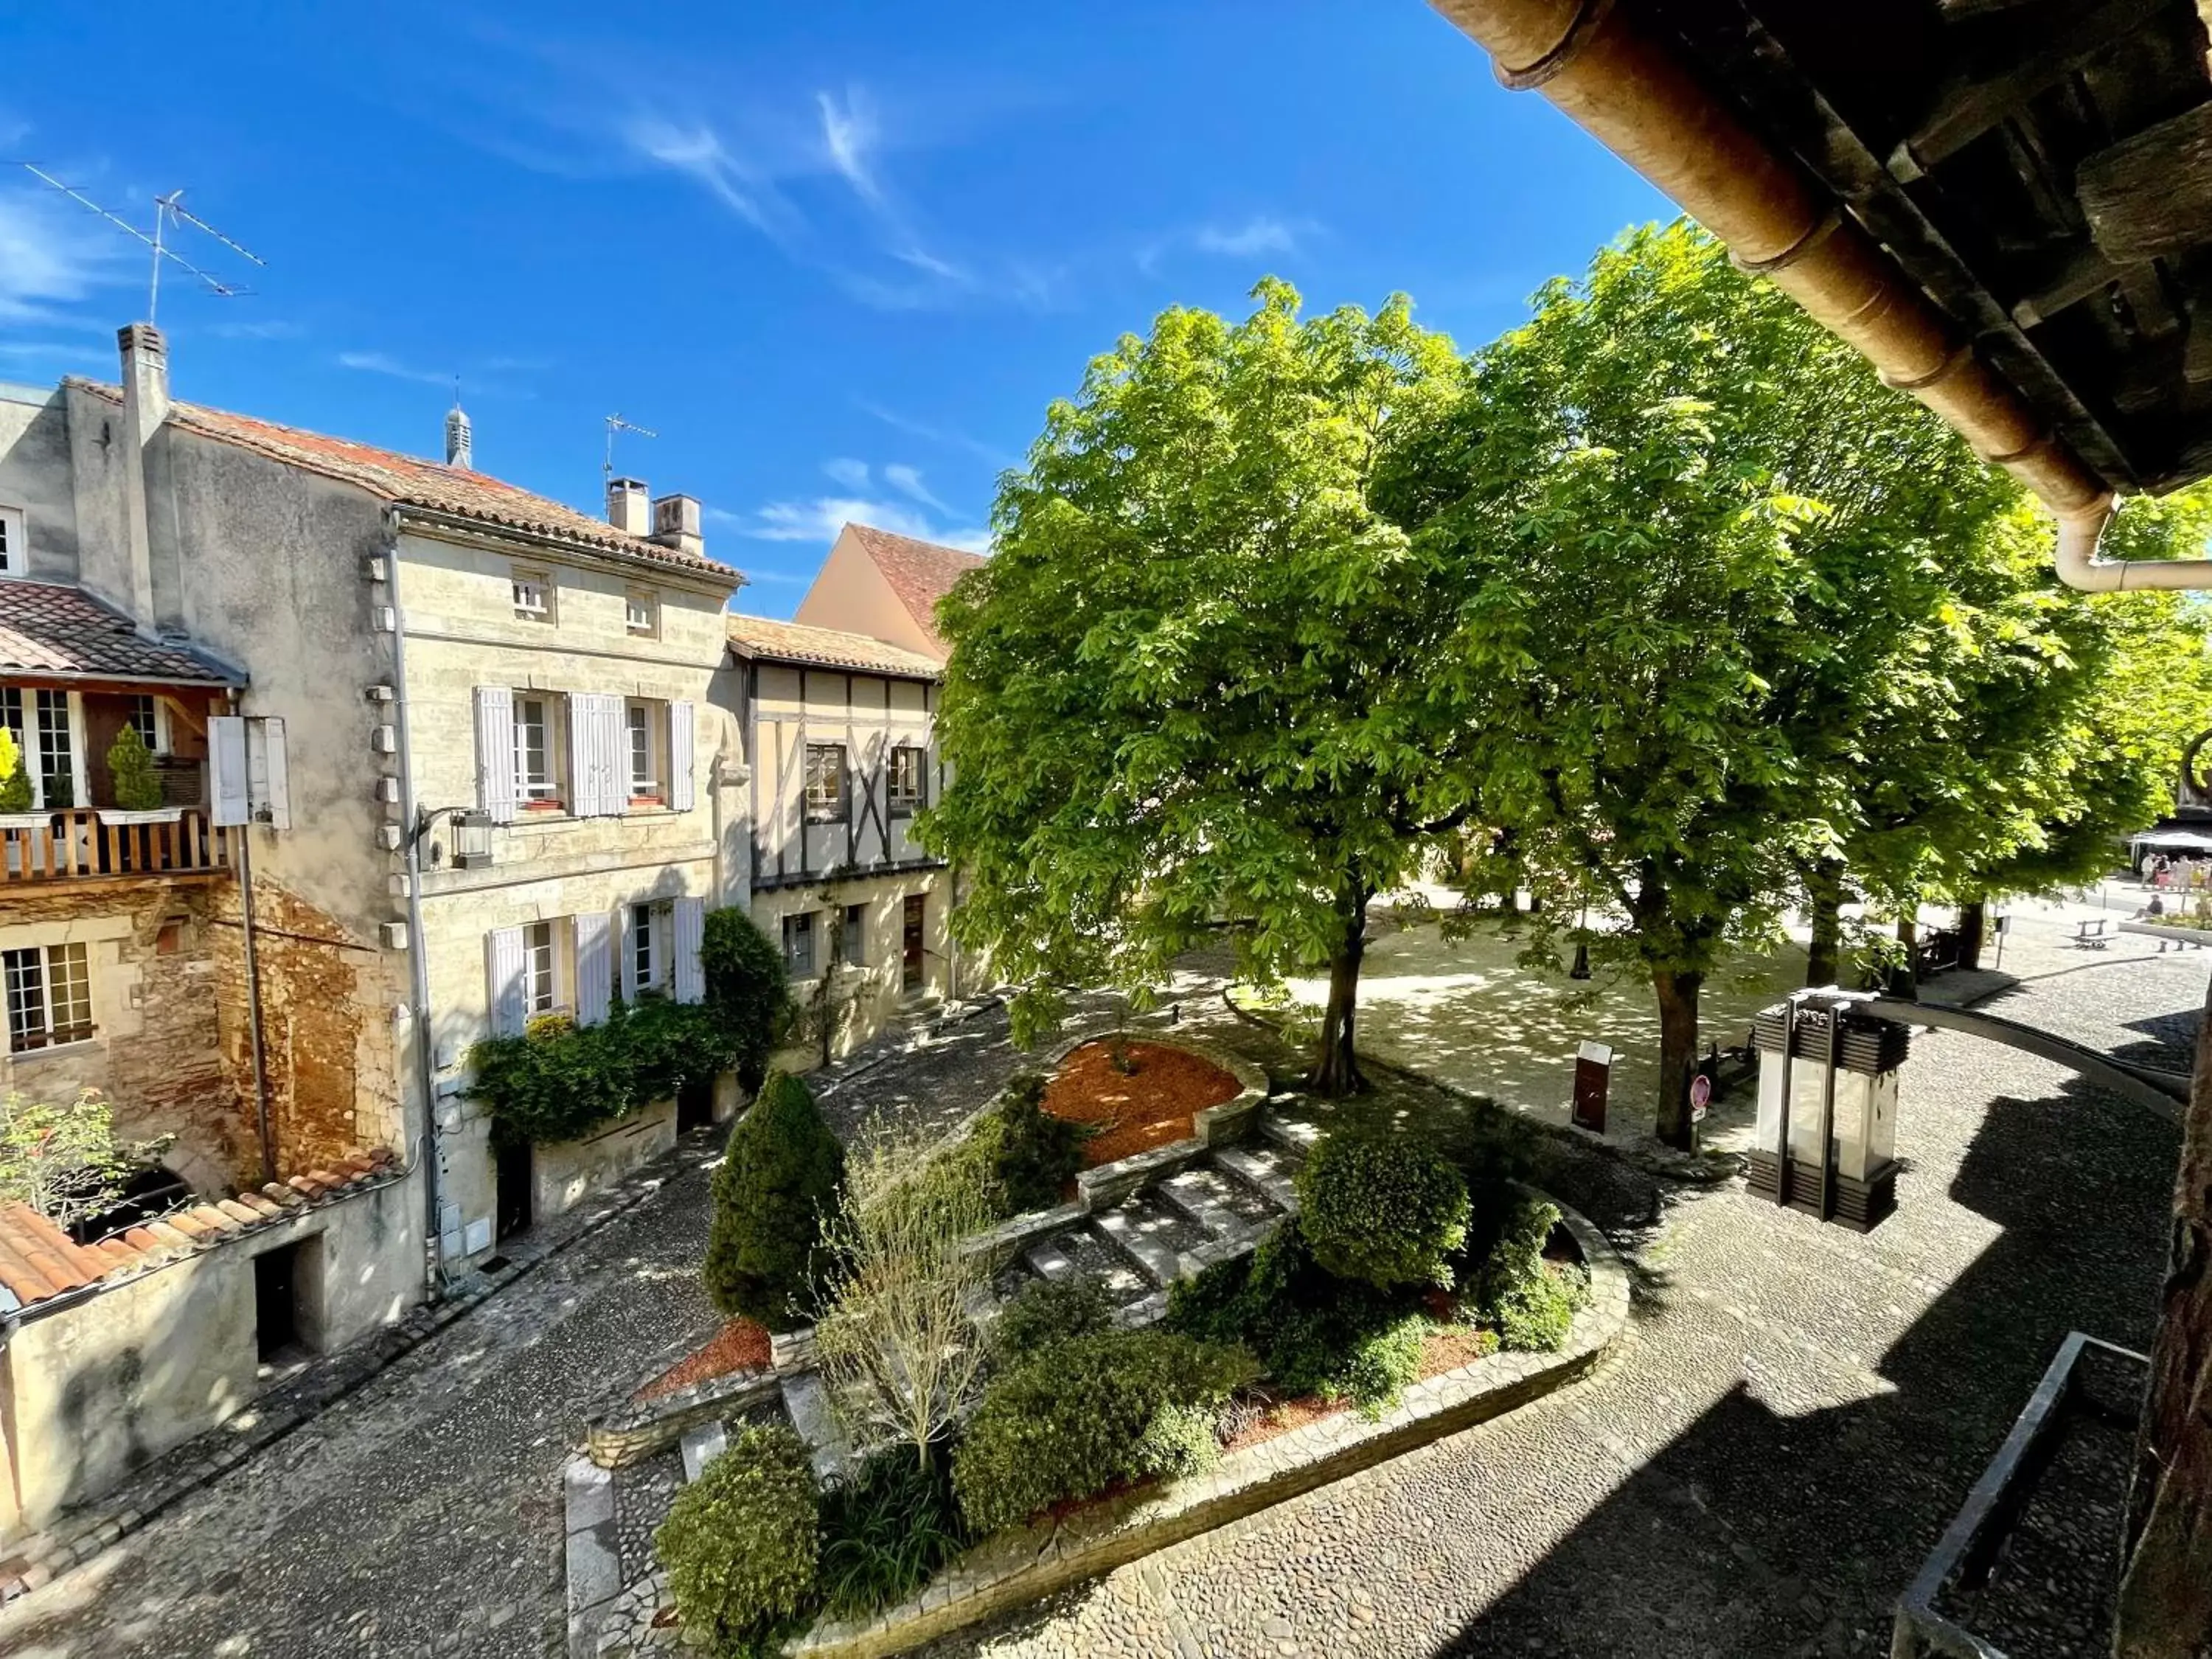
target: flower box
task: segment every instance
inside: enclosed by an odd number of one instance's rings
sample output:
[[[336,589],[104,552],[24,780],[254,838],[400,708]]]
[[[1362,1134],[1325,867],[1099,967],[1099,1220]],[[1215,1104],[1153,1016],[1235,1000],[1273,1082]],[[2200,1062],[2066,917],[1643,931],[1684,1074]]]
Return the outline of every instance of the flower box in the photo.
[[[184,809],[179,805],[152,809],[133,810],[104,806],[96,809],[102,823],[122,825],[152,823],[173,823],[180,821]]]

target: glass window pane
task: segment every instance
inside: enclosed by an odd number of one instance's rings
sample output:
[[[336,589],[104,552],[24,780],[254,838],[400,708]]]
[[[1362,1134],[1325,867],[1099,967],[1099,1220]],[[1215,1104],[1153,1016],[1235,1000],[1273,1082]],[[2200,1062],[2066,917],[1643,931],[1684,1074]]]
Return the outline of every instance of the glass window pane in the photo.
[[[10,1049],[15,1051],[40,1047],[46,1043],[46,1024],[43,952],[35,947],[0,952],[0,978],[3,978]]]
[[[84,1041],[93,1034],[87,945],[81,943],[50,947],[47,953],[47,994],[49,1023],[55,1042]]]

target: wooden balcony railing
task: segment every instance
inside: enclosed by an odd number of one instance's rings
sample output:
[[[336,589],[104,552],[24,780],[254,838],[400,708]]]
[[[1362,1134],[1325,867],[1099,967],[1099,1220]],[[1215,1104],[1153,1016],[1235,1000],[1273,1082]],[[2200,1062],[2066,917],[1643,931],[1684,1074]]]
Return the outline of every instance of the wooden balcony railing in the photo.
[[[218,875],[228,872],[232,830],[210,824],[204,809],[185,809],[176,822],[131,823],[104,822],[96,809],[74,809],[47,813],[39,827],[0,830],[4,844],[4,865],[0,866],[0,881],[8,884],[118,878]]]

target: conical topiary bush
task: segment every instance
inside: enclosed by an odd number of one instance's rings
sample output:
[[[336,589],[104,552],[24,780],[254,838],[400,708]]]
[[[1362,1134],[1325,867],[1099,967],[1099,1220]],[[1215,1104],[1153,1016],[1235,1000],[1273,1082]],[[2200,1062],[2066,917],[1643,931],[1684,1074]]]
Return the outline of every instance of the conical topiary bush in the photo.
[[[21,750],[11,730],[0,726],[0,814],[27,813],[34,810],[33,789]]]
[[[136,811],[153,811],[166,805],[163,789],[152,755],[135,726],[125,724],[107,751],[106,759],[118,809]]]
[[[727,1314],[754,1319],[775,1330],[790,1329],[805,1320],[811,1287],[823,1265],[822,1226],[839,1203],[844,1170],[844,1149],[822,1117],[805,1083],[780,1071],[769,1074],[755,1102],[734,1126],[713,1182],[714,1206],[704,1269],[706,1286],[716,1306]]]

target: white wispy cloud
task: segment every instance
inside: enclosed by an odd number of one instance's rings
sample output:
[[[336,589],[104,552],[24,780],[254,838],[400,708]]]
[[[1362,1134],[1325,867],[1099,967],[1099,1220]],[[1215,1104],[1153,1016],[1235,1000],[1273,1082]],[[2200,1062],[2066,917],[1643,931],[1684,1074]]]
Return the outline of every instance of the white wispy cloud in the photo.
[[[21,325],[64,322],[70,309],[126,278],[137,262],[124,260],[121,235],[66,198],[37,188],[0,190],[0,325]]]
[[[385,353],[377,351],[347,351],[337,354],[336,360],[339,366],[350,370],[373,374],[407,381],[449,388],[453,387],[454,377],[451,373],[422,368],[409,365]]]
[[[708,516],[744,536],[763,541],[830,544],[847,522],[860,522],[896,533],[975,551],[988,551],[990,534],[986,528],[941,526],[907,502],[854,495],[771,501],[748,516],[714,508]]]
[[[216,322],[207,326],[207,332],[215,337],[236,340],[266,341],[297,338],[305,333],[303,326],[295,322],[280,319],[244,319]]]
[[[858,399],[855,405],[865,413],[893,429],[923,441],[968,453],[998,470],[1012,469],[1021,465],[1019,457],[957,429],[933,425],[866,399]]]
[[[832,93],[817,92],[817,101],[821,118],[823,143],[831,164],[862,199],[879,207],[885,202],[883,189],[872,167],[871,156],[880,134],[872,109],[862,88],[849,88],[842,105]]]
[[[451,395],[530,396],[522,377],[551,366],[545,359],[497,356],[471,362],[454,369],[426,368],[380,350],[346,350],[337,354],[334,360],[343,368],[439,388]]]
[[[775,169],[733,148],[719,130],[703,122],[683,127],[653,113],[634,116],[623,129],[622,138],[638,157],[691,178],[725,206],[780,246],[787,246],[805,230],[804,222],[776,189]]]
[[[852,458],[836,458],[823,463],[822,471],[833,481],[848,490],[860,491],[868,489],[871,483],[871,471],[866,463]]]
[[[1201,252],[1234,258],[1248,258],[1263,254],[1294,254],[1300,251],[1304,240],[1320,228],[1310,221],[1288,221],[1261,214],[1237,225],[1208,224],[1199,228],[1193,236],[1194,245]]]
[[[950,514],[952,510],[925,486],[921,471],[911,465],[889,464],[881,469],[885,482],[905,495],[941,514]]]

